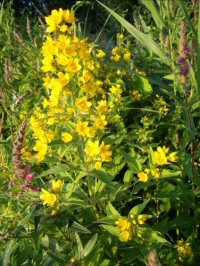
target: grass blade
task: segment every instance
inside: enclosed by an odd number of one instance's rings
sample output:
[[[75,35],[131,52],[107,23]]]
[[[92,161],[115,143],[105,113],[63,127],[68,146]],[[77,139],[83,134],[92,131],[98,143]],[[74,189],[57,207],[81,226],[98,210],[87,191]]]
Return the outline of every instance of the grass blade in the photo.
[[[198,94],[199,99],[200,97],[200,4],[199,2],[199,7],[198,22],[198,27],[197,38],[196,45],[197,57],[196,61],[197,59],[197,78]]]
[[[153,18],[157,26],[157,27],[161,29],[165,27],[165,24],[157,9],[156,8],[155,4],[154,4],[153,0],[147,0],[149,1],[143,0],[141,0],[142,4],[146,6],[146,8],[150,11]]]
[[[169,62],[167,57],[161,47],[154,42],[151,37],[138,30],[137,28],[132,25],[127,21],[115,12],[103,4],[101,2],[97,1],[100,5],[104,7],[111,15],[113,15],[118,22],[133,36],[144,46],[157,55],[165,64],[169,65]]]

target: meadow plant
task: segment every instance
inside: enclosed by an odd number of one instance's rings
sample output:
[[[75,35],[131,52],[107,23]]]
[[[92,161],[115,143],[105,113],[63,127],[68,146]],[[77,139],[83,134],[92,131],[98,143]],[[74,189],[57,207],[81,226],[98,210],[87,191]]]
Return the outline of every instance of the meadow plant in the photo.
[[[133,36],[127,35],[124,31],[117,34],[115,47],[110,51],[103,51],[97,44],[79,36],[78,21],[73,10],[52,10],[50,15],[45,18],[46,28],[38,59],[40,71],[37,83],[41,91],[36,93],[33,104],[28,99],[16,123],[19,128],[11,147],[12,156],[2,150],[0,160],[2,186],[5,190],[0,199],[1,206],[0,213],[1,242],[6,245],[0,249],[2,265],[94,265],[196,265],[200,258],[198,247],[199,243],[199,137],[198,133],[199,125],[198,61],[200,56],[192,50],[189,28],[195,32],[195,42],[199,38],[193,21],[187,15],[186,8],[180,0],[174,7],[173,2],[162,4],[158,1],[156,6],[154,1],[142,1],[151,13],[157,27],[148,28],[141,17],[144,32],[140,31],[109,8],[103,5]],[[149,49],[148,52],[140,46],[133,48],[131,41],[132,36]],[[172,22],[172,16],[177,12],[180,17],[177,31]],[[187,7],[191,17],[196,15],[196,4]],[[5,148],[8,143],[3,133],[1,137]],[[8,73],[9,60],[4,67]],[[166,32],[165,20],[170,28]],[[7,82],[11,79],[7,73]],[[156,8],[160,8],[161,15]]]

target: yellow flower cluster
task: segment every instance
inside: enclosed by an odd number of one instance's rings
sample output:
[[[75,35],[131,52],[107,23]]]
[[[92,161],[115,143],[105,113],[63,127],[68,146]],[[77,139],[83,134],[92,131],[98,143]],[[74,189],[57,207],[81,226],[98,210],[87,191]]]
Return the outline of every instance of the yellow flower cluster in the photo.
[[[117,76],[117,72],[113,71],[112,73],[105,71],[106,65],[103,61],[106,55],[104,51],[100,49],[95,49],[93,44],[88,43],[86,39],[79,39],[74,32],[73,23],[75,19],[73,11],[58,9],[60,10],[53,10],[50,16],[46,17],[47,29],[47,36],[41,51],[43,56],[41,69],[43,73],[43,86],[45,87],[47,96],[43,99],[42,106],[38,105],[30,119],[30,124],[35,141],[33,148],[37,162],[42,162],[46,157],[54,155],[56,153],[50,144],[54,141],[61,140],[74,152],[78,152],[77,143],[83,143],[82,150],[86,164],[93,168],[100,169],[103,162],[110,162],[112,158],[111,146],[103,142],[103,136],[107,129],[108,124],[113,122],[113,118],[117,112],[117,105],[121,98],[123,91],[121,85],[117,83],[116,79],[112,79],[113,75]]]
[[[48,191],[44,189],[42,189],[42,194],[40,195],[40,199],[42,200],[44,205],[47,205],[51,207],[56,207],[56,206],[58,203],[59,196],[58,193],[62,190],[64,183],[64,181],[60,180],[52,180],[52,187],[51,191]]]
[[[115,47],[114,49],[113,47],[111,59],[112,60],[116,62],[121,61],[119,60],[124,60],[128,62],[131,60],[131,53],[128,48],[120,47]]]
[[[162,165],[172,162],[176,162],[178,160],[177,153],[178,152],[173,152],[169,154],[168,155],[169,151],[169,148],[164,147],[166,146],[160,147],[161,146],[157,147],[157,151],[154,152],[154,156],[156,164],[158,165]]]
[[[117,226],[119,231],[119,237],[120,241],[125,242],[126,242],[133,239],[133,234],[136,233],[139,237],[139,226],[145,224],[148,218],[149,220],[150,216],[145,214],[141,214],[136,216],[131,214],[129,218],[121,218],[117,221],[114,223],[118,225]]]
[[[160,176],[160,170],[157,168],[152,168],[150,169],[146,168],[145,170],[139,173],[138,172],[138,177],[140,182],[144,182],[144,183],[148,181],[152,178],[159,178]]]
[[[46,32],[50,32],[49,33],[56,31],[65,32],[69,30],[68,26],[65,24],[72,24],[75,20],[74,12],[72,11],[67,10],[63,10],[61,7],[58,11],[56,10],[52,10],[51,15],[45,18],[45,20],[48,26],[46,30]]]
[[[182,239],[178,241],[177,249],[180,256],[180,259],[182,259],[182,257],[187,256],[191,256],[189,257],[193,256],[193,254],[192,250],[191,245],[190,243],[187,243]]]
[[[117,225],[119,230],[119,237],[122,242],[126,242],[130,240],[132,240],[133,232],[133,226],[132,221],[128,218],[122,218],[117,221],[116,222]]]
[[[169,153],[169,148],[168,148],[165,146],[161,147],[159,146],[156,151],[153,152],[153,156],[155,161],[155,166],[151,168],[147,168],[143,171],[139,173],[138,174],[139,181],[144,183],[149,181],[150,179],[155,178],[159,178],[161,175],[159,167],[163,165],[175,162],[178,160],[177,152],[175,152]]]
[[[153,105],[156,110],[158,110],[160,116],[165,116],[169,111],[168,105],[165,101],[162,96],[156,95],[156,98]]]

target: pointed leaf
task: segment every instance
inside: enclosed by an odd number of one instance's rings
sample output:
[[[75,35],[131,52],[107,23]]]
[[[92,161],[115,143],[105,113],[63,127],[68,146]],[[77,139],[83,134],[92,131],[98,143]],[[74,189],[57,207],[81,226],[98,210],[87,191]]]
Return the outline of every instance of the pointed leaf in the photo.
[[[140,31],[135,27],[119,15],[115,12],[100,2],[98,0],[97,2],[105,8],[108,12],[114,16],[117,21],[133,36],[137,39],[140,43],[151,51],[155,53],[158,57],[160,57],[165,64],[169,65],[169,61],[163,50],[156,43],[152,38]]]
[[[88,254],[90,254],[90,253],[94,248],[96,244],[98,238],[98,234],[95,234],[87,243],[84,247],[83,252],[85,258]]]
[[[133,214],[135,217],[135,215],[139,215],[143,210],[146,206],[150,200],[151,199],[147,199],[146,201],[145,199],[143,203],[136,206],[132,208],[129,214]]]
[[[141,0],[142,4],[146,6],[146,8],[150,11],[153,18],[158,28],[159,27],[161,29],[165,27],[165,23],[162,18],[155,6],[154,1],[152,0],[147,0],[149,1],[143,0]]]

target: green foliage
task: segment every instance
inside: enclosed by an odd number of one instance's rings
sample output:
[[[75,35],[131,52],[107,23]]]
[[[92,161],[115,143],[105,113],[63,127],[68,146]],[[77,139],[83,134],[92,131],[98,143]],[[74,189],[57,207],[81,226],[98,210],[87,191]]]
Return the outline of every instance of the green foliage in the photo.
[[[81,38],[87,33],[77,20],[76,26],[70,26],[73,15],[65,14],[68,27],[64,29],[64,14],[54,30],[54,21],[52,16],[47,28],[36,20],[21,29],[14,18],[12,7],[1,4],[0,15],[0,47],[2,51],[0,55],[0,113],[1,117],[0,132],[0,185],[1,189],[0,202],[0,264],[4,266],[33,265],[93,265],[146,265],[149,258],[153,253],[163,265],[197,265],[200,259],[199,244],[200,209],[199,204],[199,164],[200,160],[199,143],[200,118],[199,77],[199,37],[200,5],[194,1],[186,5],[182,0],[174,1],[149,1],[141,0],[142,6],[152,17],[150,24],[140,11],[136,20],[139,24],[133,25],[122,16],[125,12],[123,4],[120,13],[109,1],[107,8],[105,1],[99,1],[102,12],[108,11],[119,23],[115,47],[111,50],[104,53],[97,44]],[[87,124],[80,130],[78,126],[80,121]],[[23,120],[29,121],[27,126]],[[65,54],[65,60],[60,56]],[[49,63],[50,56],[53,63]]]

